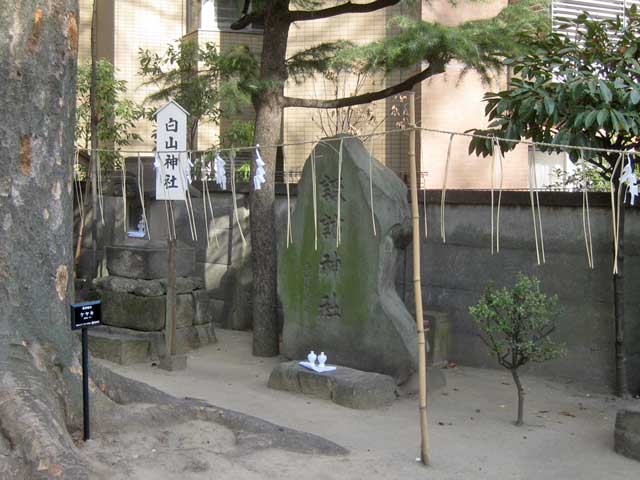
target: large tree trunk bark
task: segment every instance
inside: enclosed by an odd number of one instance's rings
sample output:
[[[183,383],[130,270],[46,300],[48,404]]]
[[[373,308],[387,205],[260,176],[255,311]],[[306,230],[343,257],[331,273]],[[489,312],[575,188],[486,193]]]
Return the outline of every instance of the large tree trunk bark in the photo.
[[[79,462],[66,428],[68,412],[61,399],[65,394],[65,380],[78,377],[72,371],[77,364],[77,343],[69,330],[67,309],[73,293],[72,200],[72,180],[78,19],[77,0],[27,0],[7,6],[0,15],[0,59],[0,108],[6,121],[0,125],[0,169],[3,173],[0,182],[0,380],[0,449],[9,462],[0,466],[0,478],[19,478],[23,474],[33,478],[47,478],[57,475],[86,476],[86,467]]]
[[[261,155],[265,163],[266,181],[260,190],[252,190],[250,196],[253,281],[252,309],[253,323],[253,354],[259,356],[276,356],[279,351],[279,336],[276,313],[277,297],[277,257],[274,202],[275,198],[275,169],[277,148],[273,147],[281,141],[281,125],[283,114],[284,83],[287,77],[285,60],[289,26],[287,11],[287,2],[276,0],[272,6],[268,7],[264,25],[264,37],[271,47],[263,51],[261,67],[261,79],[268,87],[253,103],[256,110],[255,143],[261,145]],[[252,177],[255,171],[255,164],[252,162]]]

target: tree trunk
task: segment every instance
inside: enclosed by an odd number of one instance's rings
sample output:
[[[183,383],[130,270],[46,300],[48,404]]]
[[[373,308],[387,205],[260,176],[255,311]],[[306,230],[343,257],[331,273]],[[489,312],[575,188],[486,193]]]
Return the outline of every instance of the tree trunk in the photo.
[[[277,283],[277,257],[274,202],[275,198],[275,171],[277,148],[273,147],[281,141],[281,126],[283,114],[284,83],[287,77],[285,60],[289,26],[286,2],[276,1],[274,5],[267,9],[264,26],[264,37],[271,47],[263,51],[260,77],[268,86],[259,98],[254,99],[254,106],[256,110],[255,143],[261,145],[260,150],[262,158],[265,163],[265,182],[260,190],[252,190],[250,196],[250,215],[253,280],[252,310],[253,322],[253,354],[259,356],[276,356],[279,352],[279,334],[276,315]],[[251,163],[252,178],[255,171],[255,163]]]
[[[0,445],[0,456],[10,460],[0,464],[0,478],[46,478],[63,473],[72,478],[86,477],[86,472],[77,460],[71,439],[65,427],[68,419],[66,407],[60,399],[65,392],[65,380],[79,377],[71,371],[78,365],[76,340],[69,330],[68,306],[73,290],[73,212],[72,183],[78,19],[77,0],[26,0],[10,5],[0,16],[0,31],[11,33],[0,37],[0,110],[6,120],[0,128],[0,147],[4,153],[0,158],[0,271]]]
[[[518,375],[517,369],[514,368],[510,370],[514,381],[516,385],[518,396],[518,402],[517,419],[515,425],[519,426],[523,426],[523,415],[524,401],[525,393]]]
[[[621,198],[619,221],[618,240],[618,258],[617,256],[618,273],[613,275],[614,309],[615,339],[615,353],[616,359],[615,363],[616,375],[616,394],[620,397],[625,397],[629,396],[627,378],[626,357],[624,339],[624,329],[625,325],[624,316],[624,277],[623,273],[624,261],[624,243],[625,217],[624,198]],[[617,202],[617,196],[619,187],[618,177],[613,180],[615,187],[614,196]]]

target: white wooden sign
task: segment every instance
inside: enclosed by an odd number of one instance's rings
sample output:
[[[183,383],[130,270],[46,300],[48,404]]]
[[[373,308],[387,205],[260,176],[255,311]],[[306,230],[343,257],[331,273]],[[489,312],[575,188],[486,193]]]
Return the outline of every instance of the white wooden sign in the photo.
[[[185,190],[188,185],[190,176],[189,171],[190,166],[187,154],[187,111],[172,99],[155,113],[157,129],[155,166],[156,174],[156,200],[185,200]]]

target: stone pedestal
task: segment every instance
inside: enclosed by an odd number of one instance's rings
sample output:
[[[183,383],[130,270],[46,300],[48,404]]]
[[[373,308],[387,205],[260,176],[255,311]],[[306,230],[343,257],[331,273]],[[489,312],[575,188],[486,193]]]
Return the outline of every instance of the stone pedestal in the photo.
[[[90,347],[95,356],[123,364],[135,363],[160,358],[164,355],[164,344],[166,289],[167,260],[166,247],[160,249],[160,243],[137,240],[130,243],[107,248],[107,265],[110,275],[94,280],[94,286],[102,303],[103,326],[91,330]],[[192,248],[179,244],[177,259],[178,277],[176,281],[177,301],[177,328],[176,333],[177,353],[183,354],[202,345],[216,341],[213,325],[213,307],[201,279],[185,275],[192,275],[195,267],[195,257]]]
[[[614,446],[616,452],[627,457],[640,461],[640,410],[624,409],[618,411],[615,425]]]
[[[138,279],[158,279],[167,277],[167,268],[168,262],[166,241],[152,241],[136,239],[128,239],[119,244],[106,247],[107,269],[110,276]],[[193,275],[195,270],[195,249],[178,241],[176,261],[176,276],[184,277]]]

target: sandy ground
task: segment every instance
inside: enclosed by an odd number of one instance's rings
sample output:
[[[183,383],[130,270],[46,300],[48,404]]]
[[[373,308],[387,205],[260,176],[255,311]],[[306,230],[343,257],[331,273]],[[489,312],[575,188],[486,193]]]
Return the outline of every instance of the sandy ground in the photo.
[[[110,365],[117,372],[149,384],[175,395],[201,398],[215,405],[253,415],[275,423],[322,436],[347,448],[351,454],[338,457],[299,454],[272,449],[249,453],[236,451],[233,434],[227,429],[209,423],[194,421],[169,430],[158,429],[94,439],[84,450],[110,467],[114,479],[271,479],[437,479],[640,479],[640,463],[613,453],[613,429],[616,409],[626,405],[640,406],[639,400],[622,401],[609,397],[581,392],[572,387],[526,376],[525,426],[518,428],[512,422],[515,416],[515,391],[509,375],[498,371],[458,367],[446,370],[448,386],[434,393],[429,402],[429,424],[432,466],[425,468],[417,463],[419,432],[417,401],[415,397],[403,397],[387,408],[365,411],[351,410],[323,400],[267,389],[266,384],[271,369],[280,360],[253,358],[250,352],[251,335],[247,333],[217,330],[219,342],[190,354],[186,372],[166,372],[149,365],[122,366]]]

